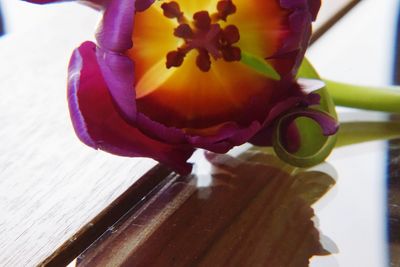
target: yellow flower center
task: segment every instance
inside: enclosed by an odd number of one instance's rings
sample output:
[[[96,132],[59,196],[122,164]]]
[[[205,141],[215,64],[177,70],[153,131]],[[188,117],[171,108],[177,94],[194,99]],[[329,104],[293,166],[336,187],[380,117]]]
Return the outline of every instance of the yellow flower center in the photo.
[[[214,127],[225,122],[234,120],[245,125],[250,117],[246,112],[262,114],[268,107],[269,100],[273,97],[273,80],[248,65],[249,59],[260,63],[275,53],[287,32],[286,24],[287,12],[280,7],[278,0],[181,0],[160,0],[144,11],[135,13],[134,28],[132,36],[133,47],[125,54],[135,63],[135,78],[134,85],[138,110],[155,121],[174,127],[193,130]]]

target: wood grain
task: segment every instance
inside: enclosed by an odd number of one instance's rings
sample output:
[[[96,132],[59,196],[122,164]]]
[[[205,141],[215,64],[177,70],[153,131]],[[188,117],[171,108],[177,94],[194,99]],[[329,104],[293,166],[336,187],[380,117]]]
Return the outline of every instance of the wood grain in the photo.
[[[0,41],[0,208],[0,266],[33,266],[42,261],[66,241],[73,242],[70,238],[120,195],[140,177],[156,164],[153,160],[115,157],[86,147],[76,137],[71,126],[67,107],[65,86],[67,65],[72,49],[92,35],[99,15],[87,8],[74,4],[66,4],[62,6],[41,7],[48,11],[46,17],[42,17],[39,25],[32,27],[29,32],[10,34]]]

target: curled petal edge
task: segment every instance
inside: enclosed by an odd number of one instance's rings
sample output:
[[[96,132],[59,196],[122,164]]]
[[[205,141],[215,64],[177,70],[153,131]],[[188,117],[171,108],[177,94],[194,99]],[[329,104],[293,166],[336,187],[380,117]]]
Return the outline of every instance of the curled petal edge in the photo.
[[[114,101],[117,110],[125,121],[151,138],[160,142],[178,146],[184,144],[191,146],[205,149],[219,153],[224,153],[228,151],[233,147],[244,143],[256,133],[261,127],[260,123],[255,121],[246,127],[242,127],[232,121],[219,126],[214,135],[208,136],[199,136],[186,133],[181,129],[166,126],[149,118],[144,114],[137,112],[135,101],[135,92],[133,86],[134,63],[125,56],[115,52],[103,49],[96,46],[95,48],[96,59],[100,69],[102,77],[107,85],[107,88]]]
[[[169,166],[181,174],[188,174],[191,170],[192,165],[186,162],[188,158],[192,155],[194,149],[188,146],[182,145],[171,145],[157,141],[149,137],[133,126],[127,123],[120,115],[109,92],[98,65],[95,52],[96,47],[94,43],[90,42],[85,42],[79,48],[75,50],[72,56],[69,67],[68,92],[68,101],[70,112],[72,122],[76,133],[82,142],[95,149],[99,149],[117,155],[131,157],[149,157]],[[80,78],[85,76],[85,80]]]

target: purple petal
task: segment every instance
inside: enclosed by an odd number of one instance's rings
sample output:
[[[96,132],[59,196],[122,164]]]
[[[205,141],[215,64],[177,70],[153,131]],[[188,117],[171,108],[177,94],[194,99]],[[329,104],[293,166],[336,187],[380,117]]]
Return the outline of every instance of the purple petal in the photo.
[[[90,42],[85,42],[78,49],[74,51],[70,64],[69,70],[68,99],[71,117],[75,131],[81,140],[88,145],[96,149],[100,149],[116,155],[135,157],[150,157],[170,166],[180,173],[185,174],[191,171],[191,165],[185,162],[193,152],[193,148],[186,145],[178,145],[174,146],[152,139],[125,121],[115,107],[113,99],[104,80],[97,61],[96,50],[96,45]]]
[[[105,12],[102,20],[96,34],[96,38],[100,47],[104,49],[116,52],[124,52],[132,47],[132,35],[134,22],[135,6],[135,1],[129,0],[111,0]]]
[[[268,57],[266,59],[276,63],[274,65],[278,71],[285,80],[295,76],[302,61],[311,36],[311,21],[314,20],[318,12],[321,2],[320,0],[280,0],[280,5],[284,8],[290,10],[290,14],[288,18],[288,23],[290,34],[283,40],[283,44],[275,54]]]
[[[132,61],[127,57],[123,55],[106,51],[100,48],[96,52],[97,58],[101,71],[113,98],[125,119],[131,122],[134,122],[136,118],[136,108],[134,84],[134,66]]]
[[[299,109],[294,111],[289,114],[284,116],[282,123],[282,128],[284,129],[289,127],[292,122],[296,119],[300,117],[305,117],[309,118],[313,120],[319,124],[322,130],[323,136],[327,136],[335,134],[338,130],[339,129],[339,125],[336,119],[330,116],[329,114],[322,111],[317,110],[309,108],[305,108],[307,109]]]
[[[156,0],[136,0],[136,10],[139,11],[143,11],[151,6],[155,1]]]
[[[219,153],[225,153],[235,146],[237,146],[247,142],[252,136],[258,132],[261,126],[259,122],[255,121],[247,127],[241,127],[234,122],[227,122],[220,128],[218,132],[211,136],[190,136],[189,141],[192,145],[198,147],[211,151]]]
[[[100,47],[107,50],[122,53],[131,48],[132,46],[132,37],[134,22],[134,18],[135,12],[147,9],[155,0],[110,0],[108,5],[96,34],[97,41]]]
[[[68,70],[68,91],[67,95],[70,113],[72,123],[74,127],[76,133],[78,137],[82,142],[91,147],[97,149],[95,142],[90,136],[83,117],[79,108],[78,97],[78,90],[80,85],[81,71],[83,64],[83,60],[80,52],[76,49],[73,53],[70,60]],[[83,43],[82,46],[89,46],[89,43]],[[96,79],[92,82],[93,84],[95,80],[99,81],[101,79]]]
[[[308,11],[311,15],[313,21],[316,17],[321,5],[321,0],[280,0],[280,3],[283,8],[292,9],[304,9]]]
[[[295,97],[288,99],[279,103],[271,110],[262,127],[249,141],[251,144],[259,146],[272,146],[272,141],[274,130],[275,125],[274,124],[276,119],[280,117],[283,113],[284,114],[295,106],[300,103],[302,98],[298,97]]]

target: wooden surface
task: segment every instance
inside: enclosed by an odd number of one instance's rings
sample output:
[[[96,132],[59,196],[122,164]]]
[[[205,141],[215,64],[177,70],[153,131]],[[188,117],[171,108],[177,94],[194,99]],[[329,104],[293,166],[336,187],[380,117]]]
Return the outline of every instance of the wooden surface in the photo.
[[[111,156],[101,152],[97,152],[81,144],[75,136],[69,121],[65,92],[67,63],[72,50],[83,41],[92,38],[94,29],[98,19],[98,14],[90,9],[69,3],[60,5],[35,7],[31,10],[25,9],[21,16],[30,18],[24,31],[13,32],[0,40],[0,211],[0,266],[32,266],[44,260],[63,244],[74,243],[72,237],[134,183],[138,178],[155,165],[155,161],[144,159],[129,159]],[[325,10],[329,5],[338,5],[332,0],[325,0]]]
[[[66,77],[67,65],[72,49],[86,39],[91,37],[98,18],[97,14],[90,9],[74,4],[67,4],[63,6],[41,7],[47,9],[46,17],[41,17],[40,24],[23,33],[14,32],[0,40],[0,207],[0,266],[32,266],[42,261],[99,213],[156,163],[151,160],[115,157],[86,147],[75,136],[69,118],[66,100]]]

